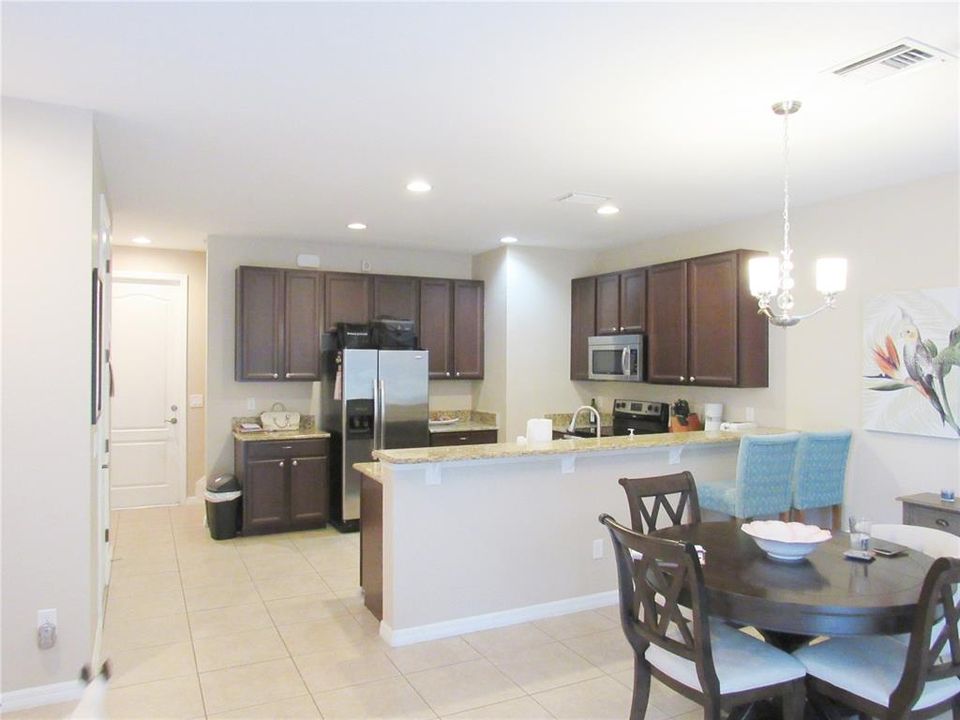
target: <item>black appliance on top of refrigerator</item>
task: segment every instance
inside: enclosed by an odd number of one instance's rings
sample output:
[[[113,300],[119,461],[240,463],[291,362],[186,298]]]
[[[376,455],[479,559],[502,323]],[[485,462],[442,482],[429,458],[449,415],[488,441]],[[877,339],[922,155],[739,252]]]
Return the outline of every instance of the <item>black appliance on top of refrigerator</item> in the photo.
[[[429,447],[428,372],[428,350],[337,348],[336,335],[325,335],[323,339],[321,428],[331,434],[330,453],[330,481],[331,523],[343,533],[359,530],[361,476],[353,467],[354,463],[371,461],[375,449]]]

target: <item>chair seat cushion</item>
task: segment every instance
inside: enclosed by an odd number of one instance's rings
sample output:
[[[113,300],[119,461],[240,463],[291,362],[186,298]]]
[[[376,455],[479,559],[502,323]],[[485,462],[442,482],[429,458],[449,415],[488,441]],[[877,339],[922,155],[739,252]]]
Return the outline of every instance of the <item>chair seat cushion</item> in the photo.
[[[907,646],[890,635],[851,638],[835,638],[800,649],[794,655],[805,667],[808,674],[881,706],[888,706],[889,697],[899,683],[905,666]],[[922,709],[950,698],[960,692],[960,679],[952,678],[928,682],[913,709]]]
[[[713,621],[710,632],[713,658],[722,695],[786,682],[805,677],[804,667],[790,655],[718,621]],[[652,644],[647,650],[645,657],[652,666],[681,683],[698,691],[702,691],[694,662],[678,656]]]
[[[698,483],[697,490],[701,508],[734,516],[736,509],[736,486],[732,483]]]

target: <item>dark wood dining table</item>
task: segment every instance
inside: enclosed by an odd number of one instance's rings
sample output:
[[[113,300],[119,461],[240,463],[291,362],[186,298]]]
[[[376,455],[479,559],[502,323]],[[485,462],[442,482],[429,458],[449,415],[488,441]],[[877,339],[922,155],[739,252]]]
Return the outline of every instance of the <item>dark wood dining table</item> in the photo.
[[[903,633],[910,631],[923,580],[934,559],[905,547],[905,554],[892,558],[879,557],[869,564],[846,559],[842,553],[850,547],[847,533],[834,532],[832,539],[819,545],[807,558],[799,562],[784,562],[768,558],[752,539],[734,522],[705,522],[662,529],[655,532],[656,536],[703,545],[705,552],[703,572],[711,615],[757,628],[772,645],[791,651],[819,635],[840,636]]]

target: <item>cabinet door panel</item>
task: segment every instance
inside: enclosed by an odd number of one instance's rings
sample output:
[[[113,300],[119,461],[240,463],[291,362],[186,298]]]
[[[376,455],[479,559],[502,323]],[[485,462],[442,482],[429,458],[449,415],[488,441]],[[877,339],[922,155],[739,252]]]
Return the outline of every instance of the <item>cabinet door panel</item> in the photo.
[[[323,323],[323,277],[319,272],[305,271],[287,271],[285,279],[285,370],[284,375],[285,379],[307,380],[317,380],[320,376],[320,342]]]
[[[389,318],[387,319],[410,320],[417,324],[419,313],[419,306],[418,283],[416,278],[385,276],[374,276],[373,281],[373,304],[372,319]]]
[[[598,276],[596,282],[596,326],[598,335],[609,334],[616,334],[621,332],[620,310],[620,275],[616,273]]]
[[[320,526],[325,524],[328,514],[329,501],[328,494],[328,470],[326,457],[298,457],[290,460],[290,507],[291,523],[296,527],[311,526]]]
[[[284,299],[284,271],[279,269],[252,267],[240,267],[237,271],[236,296],[236,343],[235,376],[236,380],[272,380],[281,378],[282,362],[282,318]]]
[[[646,283],[647,273],[646,269],[642,268],[620,273],[620,297],[619,306],[621,331],[627,333],[636,333],[643,332],[646,327]]]
[[[454,357],[454,377],[462,379],[483,379],[483,366],[484,328],[483,315],[484,289],[482,283],[473,281],[454,281],[453,353]]]
[[[648,268],[647,329],[648,334],[647,367],[647,381],[651,383],[678,384],[686,382],[687,373],[687,283],[686,262],[676,262]]]
[[[325,326],[327,331],[335,330],[337,323],[368,323],[371,318],[371,277],[366,275],[328,273],[325,277]]]
[[[452,320],[452,282],[447,280],[420,279],[420,317],[419,340],[422,347],[429,351],[429,378],[452,378]]]
[[[251,534],[287,529],[289,523],[288,502],[286,493],[285,466],[289,461],[277,460],[250,461],[246,464],[243,491],[243,532]]]
[[[588,380],[588,337],[596,335],[596,277],[591,277],[573,279],[571,286],[571,345],[570,376],[572,380]]]
[[[738,378],[738,314],[737,310],[738,278],[738,253],[725,253],[688,260],[689,304],[689,381],[693,384],[720,386],[736,386]]]

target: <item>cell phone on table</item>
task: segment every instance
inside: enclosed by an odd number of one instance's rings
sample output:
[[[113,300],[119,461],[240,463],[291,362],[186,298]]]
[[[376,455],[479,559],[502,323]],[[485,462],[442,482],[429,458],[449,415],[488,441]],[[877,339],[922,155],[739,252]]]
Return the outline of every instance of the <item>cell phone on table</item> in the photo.
[[[876,555],[887,558],[892,558],[901,556],[906,554],[906,551],[902,549],[879,547],[874,546],[872,549]]]

